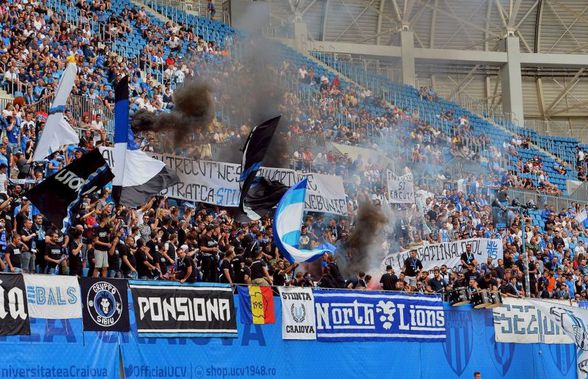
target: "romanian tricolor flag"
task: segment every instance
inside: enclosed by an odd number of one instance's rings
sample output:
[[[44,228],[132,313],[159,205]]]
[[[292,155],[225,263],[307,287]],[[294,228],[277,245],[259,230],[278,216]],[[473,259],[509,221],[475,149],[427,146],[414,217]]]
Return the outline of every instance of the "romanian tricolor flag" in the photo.
[[[241,318],[242,323],[253,324],[270,324],[275,323],[275,316],[274,307],[273,292],[271,287],[249,286],[238,286],[238,292],[240,300]]]

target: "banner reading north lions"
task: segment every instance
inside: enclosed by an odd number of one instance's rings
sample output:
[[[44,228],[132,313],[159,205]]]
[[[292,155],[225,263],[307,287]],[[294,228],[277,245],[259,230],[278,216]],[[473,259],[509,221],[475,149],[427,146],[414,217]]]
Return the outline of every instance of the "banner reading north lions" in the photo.
[[[229,207],[238,207],[240,198],[239,179],[241,172],[241,165],[223,162],[197,160],[169,155],[150,153],[152,157],[164,162],[169,169],[175,171],[180,179],[179,183],[162,192],[171,198]],[[276,180],[290,187],[294,185],[304,178],[308,178],[308,183],[306,199],[306,210],[317,212],[347,215],[347,203],[342,178],[337,176],[314,173],[304,173],[290,169],[261,167],[258,174],[269,180]],[[112,148],[100,148],[105,159],[113,170],[115,165]]]
[[[83,327],[85,331],[109,331],[128,332],[130,329],[127,290],[127,281],[119,279],[109,279],[83,278],[80,280],[82,300]]]
[[[387,172],[387,180],[389,203],[415,203],[415,195],[413,179],[412,175],[410,174],[399,176],[394,175],[389,169]]]
[[[476,238],[436,244],[422,245],[416,248],[418,257],[422,262],[423,270],[431,270],[436,266],[447,265],[450,270],[461,270],[460,256],[465,251],[468,244],[472,244],[472,252],[479,263],[485,263],[488,257],[492,258],[494,262],[503,258],[503,249],[502,242],[496,239]],[[387,265],[391,265],[398,273],[403,266],[405,261],[410,255],[410,250],[407,250],[389,254],[382,262],[383,269]]]
[[[149,337],[237,337],[236,317],[233,294],[231,286],[211,283],[182,284],[170,282],[136,281],[129,281],[129,286],[132,294],[138,335]]]
[[[25,292],[26,291],[23,276],[14,274],[0,274],[0,336],[17,335],[30,335],[30,322]]]
[[[80,288],[77,277],[71,276],[37,275],[31,274],[29,275],[24,275],[29,313],[31,317],[35,318],[54,319],[61,319],[82,318],[82,308]]]
[[[294,340],[316,340],[314,301],[313,293],[311,288],[289,287],[278,287],[282,305],[282,338]]]
[[[493,309],[493,315],[495,335],[496,342],[509,343],[534,343],[557,344],[572,344],[573,342],[565,333],[560,324],[555,321],[541,309],[524,299],[509,298],[504,297],[502,306]],[[554,301],[554,304],[569,304],[569,301]]]
[[[414,341],[442,341],[446,339],[446,323],[441,296],[419,295],[409,295],[396,293],[347,291],[335,290],[315,290],[314,294],[316,313],[316,334],[318,340],[329,341],[393,340]]]

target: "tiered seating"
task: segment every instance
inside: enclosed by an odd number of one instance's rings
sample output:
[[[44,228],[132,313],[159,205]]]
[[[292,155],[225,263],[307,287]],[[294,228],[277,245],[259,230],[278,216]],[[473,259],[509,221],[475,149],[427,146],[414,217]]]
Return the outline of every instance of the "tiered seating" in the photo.
[[[326,64],[340,71],[359,83],[382,95],[388,100],[402,107],[418,109],[420,117],[445,133],[450,135],[451,123],[440,119],[439,115],[449,110],[453,111],[454,119],[464,116],[468,118],[474,133],[478,135],[483,133],[489,136],[492,143],[501,149],[504,142],[512,139],[512,135],[497,127],[488,121],[452,102],[442,99],[430,102],[421,98],[417,89],[413,87],[400,85],[383,76],[370,73],[358,66],[336,60],[333,56],[315,53],[314,56]],[[548,136],[540,135],[534,131],[518,127],[505,120],[497,120],[498,124],[509,130],[514,134],[530,138],[535,145],[550,152],[568,163],[575,162],[576,148],[579,142],[573,138]],[[552,157],[540,150],[533,148],[528,151],[520,151],[523,158],[539,155],[544,163],[544,169],[550,177],[550,181],[558,187],[564,193],[566,189],[566,179],[574,179],[578,176],[573,167],[567,167],[567,172],[565,176],[555,171],[554,167],[557,163]],[[531,174],[516,173],[524,179]],[[516,167],[512,165],[508,167],[516,171]],[[537,179],[533,178],[534,184],[537,184]]]

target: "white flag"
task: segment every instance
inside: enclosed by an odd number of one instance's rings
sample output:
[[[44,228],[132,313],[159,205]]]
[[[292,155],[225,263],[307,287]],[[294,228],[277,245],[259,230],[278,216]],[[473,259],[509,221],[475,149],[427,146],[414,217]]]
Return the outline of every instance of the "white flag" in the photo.
[[[30,317],[36,318],[53,319],[61,319],[82,318],[82,313],[81,292],[77,277],[73,276],[49,275],[30,275],[23,275],[26,287],[28,308]]]
[[[291,287],[280,287],[279,290],[282,307],[282,338],[289,340],[316,340],[314,298],[311,288]]]
[[[64,146],[72,144],[79,144],[79,137],[64,117],[65,106],[68,98],[73,88],[77,71],[77,67],[75,63],[68,63],[60,81],[46,124],[40,138],[33,156],[33,161],[41,161],[53,152],[58,150]]]

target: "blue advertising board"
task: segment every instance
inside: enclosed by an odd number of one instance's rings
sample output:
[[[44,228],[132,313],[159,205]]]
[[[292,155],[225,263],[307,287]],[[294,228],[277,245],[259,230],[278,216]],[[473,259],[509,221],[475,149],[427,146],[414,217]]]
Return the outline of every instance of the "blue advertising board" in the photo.
[[[377,377],[387,374],[405,378],[428,378],[442,376],[446,378],[471,378],[474,371],[480,371],[485,378],[531,377],[536,378],[576,378],[576,354],[574,345],[516,344],[495,343],[492,312],[488,310],[474,310],[470,307],[445,307],[446,340],[437,342],[422,342],[376,341],[354,342],[286,341],[281,338],[281,310],[279,299],[275,298],[276,324],[256,325],[237,323],[239,329],[238,338],[142,338],[137,335],[134,314],[130,315],[132,333],[106,332],[82,332],[82,320],[31,320],[31,336],[0,337],[0,378],[48,378],[63,377],[86,378],[119,378],[119,346],[122,353],[122,369],[126,379],[145,378],[247,378],[354,377]]]
[[[0,349],[2,357],[0,361],[0,378],[85,378],[108,379],[119,378],[119,350],[117,345],[103,343],[100,333],[94,332],[83,332],[82,319],[73,319],[55,320],[30,318],[30,324],[31,334],[27,336],[18,336],[0,337]]]

